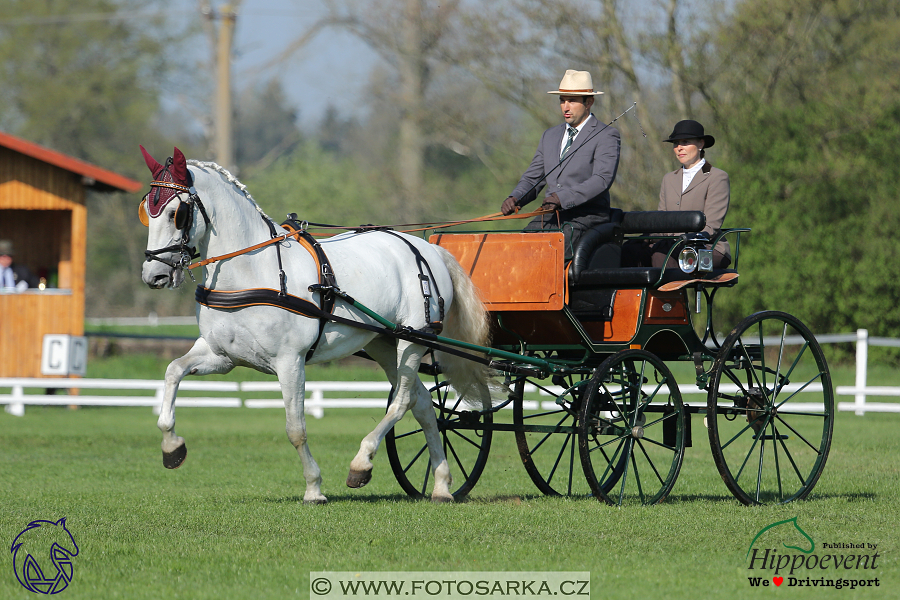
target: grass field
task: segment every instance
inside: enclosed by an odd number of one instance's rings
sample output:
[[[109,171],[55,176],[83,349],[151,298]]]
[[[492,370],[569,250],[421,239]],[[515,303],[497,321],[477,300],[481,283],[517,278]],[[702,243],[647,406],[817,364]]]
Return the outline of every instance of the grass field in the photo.
[[[0,540],[8,545],[31,520],[65,518],[79,546],[72,582],[61,598],[308,598],[310,571],[591,571],[593,598],[747,598],[780,593],[792,598],[897,598],[900,587],[897,517],[900,512],[900,415],[838,413],[830,460],[810,500],[785,506],[742,507],[729,495],[714,467],[699,417],[694,417],[694,447],[688,449],[681,475],[670,498],[661,506],[612,508],[590,499],[547,498],[538,494],[521,466],[511,434],[496,433],[487,468],[467,502],[447,505],[408,501],[399,491],[384,452],[376,457],[373,483],[359,491],[342,484],[359,442],[381,416],[378,411],[330,411],[323,420],[309,420],[310,446],[323,471],[327,506],[304,506],[300,461],[285,436],[282,410],[178,409],[178,431],[187,441],[189,456],[177,472],[163,469],[154,414],[147,408],[29,408],[22,419],[0,412]],[[750,588],[748,576],[771,577],[775,572],[748,569],[747,551],[756,534],[769,524],[792,518],[817,542],[816,554],[855,552],[820,549],[823,543],[877,543],[879,556],[874,570],[817,570],[794,574],[815,578],[879,578],[880,588]],[[0,576],[0,598],[31,598],[14,577],[10,557]]]

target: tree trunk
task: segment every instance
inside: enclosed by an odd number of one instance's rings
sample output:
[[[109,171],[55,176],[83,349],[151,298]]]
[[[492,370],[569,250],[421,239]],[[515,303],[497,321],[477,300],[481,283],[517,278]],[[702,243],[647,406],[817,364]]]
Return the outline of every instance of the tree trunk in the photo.
[[[399,105],[401,116],[398,145],[398,171],[400,183],[402,188],[399,200],[403,205],[397,207],[412,216],[418,213],[417,201],[422,195],[425,138],[422,132],[422,109],[424,102],[424,89],[425,57],[422,51],[422,0],[405,0],[402,38],[398,61],[400,84]]]

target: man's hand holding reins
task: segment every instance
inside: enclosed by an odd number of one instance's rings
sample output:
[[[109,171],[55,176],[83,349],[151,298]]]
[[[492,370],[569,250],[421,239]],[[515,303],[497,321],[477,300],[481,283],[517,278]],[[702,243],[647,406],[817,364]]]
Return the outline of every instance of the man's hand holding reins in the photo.
[[[543,204],[541,206],[541,210],[548,211],[556,211],[561,210],[561,203],[556,193],[552,193],[545,197]]]
[[[510,215],[518,211],[518,199],[513,196],[508,196],[504,201],[501,207],[501,211],[504,216]]]

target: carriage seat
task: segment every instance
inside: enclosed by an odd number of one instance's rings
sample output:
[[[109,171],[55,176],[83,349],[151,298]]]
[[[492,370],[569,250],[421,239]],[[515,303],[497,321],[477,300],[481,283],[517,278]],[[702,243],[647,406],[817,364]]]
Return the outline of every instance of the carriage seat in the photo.
[[[573,287],[651,287],[660,279],[661,268],[636,267],[621,268],[621,251],[624,234],[655,234],[697,232],[705,227],[706,219],[702,211],[640,211],[624,212],[618,209],[611,209],[609,222],[591,229],[582,236],[573,252],[573,259],[569,266],[569,284]],[[692,278],[693,274],[686,274],[677,269],[668,269],[661,283]]]

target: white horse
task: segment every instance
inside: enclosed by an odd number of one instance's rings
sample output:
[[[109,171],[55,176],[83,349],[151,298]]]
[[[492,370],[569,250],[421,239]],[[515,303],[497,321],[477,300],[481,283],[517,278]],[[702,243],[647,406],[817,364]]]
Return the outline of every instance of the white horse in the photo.
[[[420,344],[348,325],[326,321],[320,335],[320,321],[272,305],[222,310],[197,304],[200,336],[188,353],[170,363],[165,374],[165,392],[158,422],[161,433],[164,466],[177,469],[187,455],[184,439],[175,433],[174,404],[179,384],[185,376],[228,372],[238,365],[277,375],[284,398],[287,436],[299,453],[307,485],[303,502],[323,504],[320,470],[308,449],[304,410],[305,365],[337,360],[363,349],[381,365],[394,388],[394,399],[381,423],[363,439],[351,465],[346,485],[359,488],[370,481],[374,456],[385,434],[411,409],[425,433],[434,475],[433,501],[451,501],[451,473],[443,450],[429,392],[418,378],[418,369],[426,348]],[[413,236],[376,231],[363,234],[346,233],[320,242],[331,264],[339,289],[386,320],[414,329],[426,328],[426,301],[433,321],[441,312],[435,289],[442,293],[446,311],[443,336],[486,347],[488,332],[486,313],[469,278],[448,251]],[[270,220],[232,174],[214,163],[187,161],[177,148],[164,167],[141,148],[155,181],[140,207],[141,218],[149,227],[147,261],[143,264],[142,279],[152,288],[177,287],[183,282],[186,247],[195,246],[200,257],[214,257],[244,249],[271,239]],[[275,246],[279,245],[287,293],[318,305],[320,293],[307,289],[320,281],[316,259],[298,241],[290,239],[204,266],[200,284],[218,291],[280,289],[279,262]],[[458,392],[480,407],[489,405],[488,369],[478,362],[442,353],[439,359],[443,372]],[[377,325],[374,319],[338,297],[332,314],[364,324]],[[421,266],[409,245],[415,248],[430,268],[431,297],[426,300],[420,276]],[[311,358],[306,355],[318,340]]]

